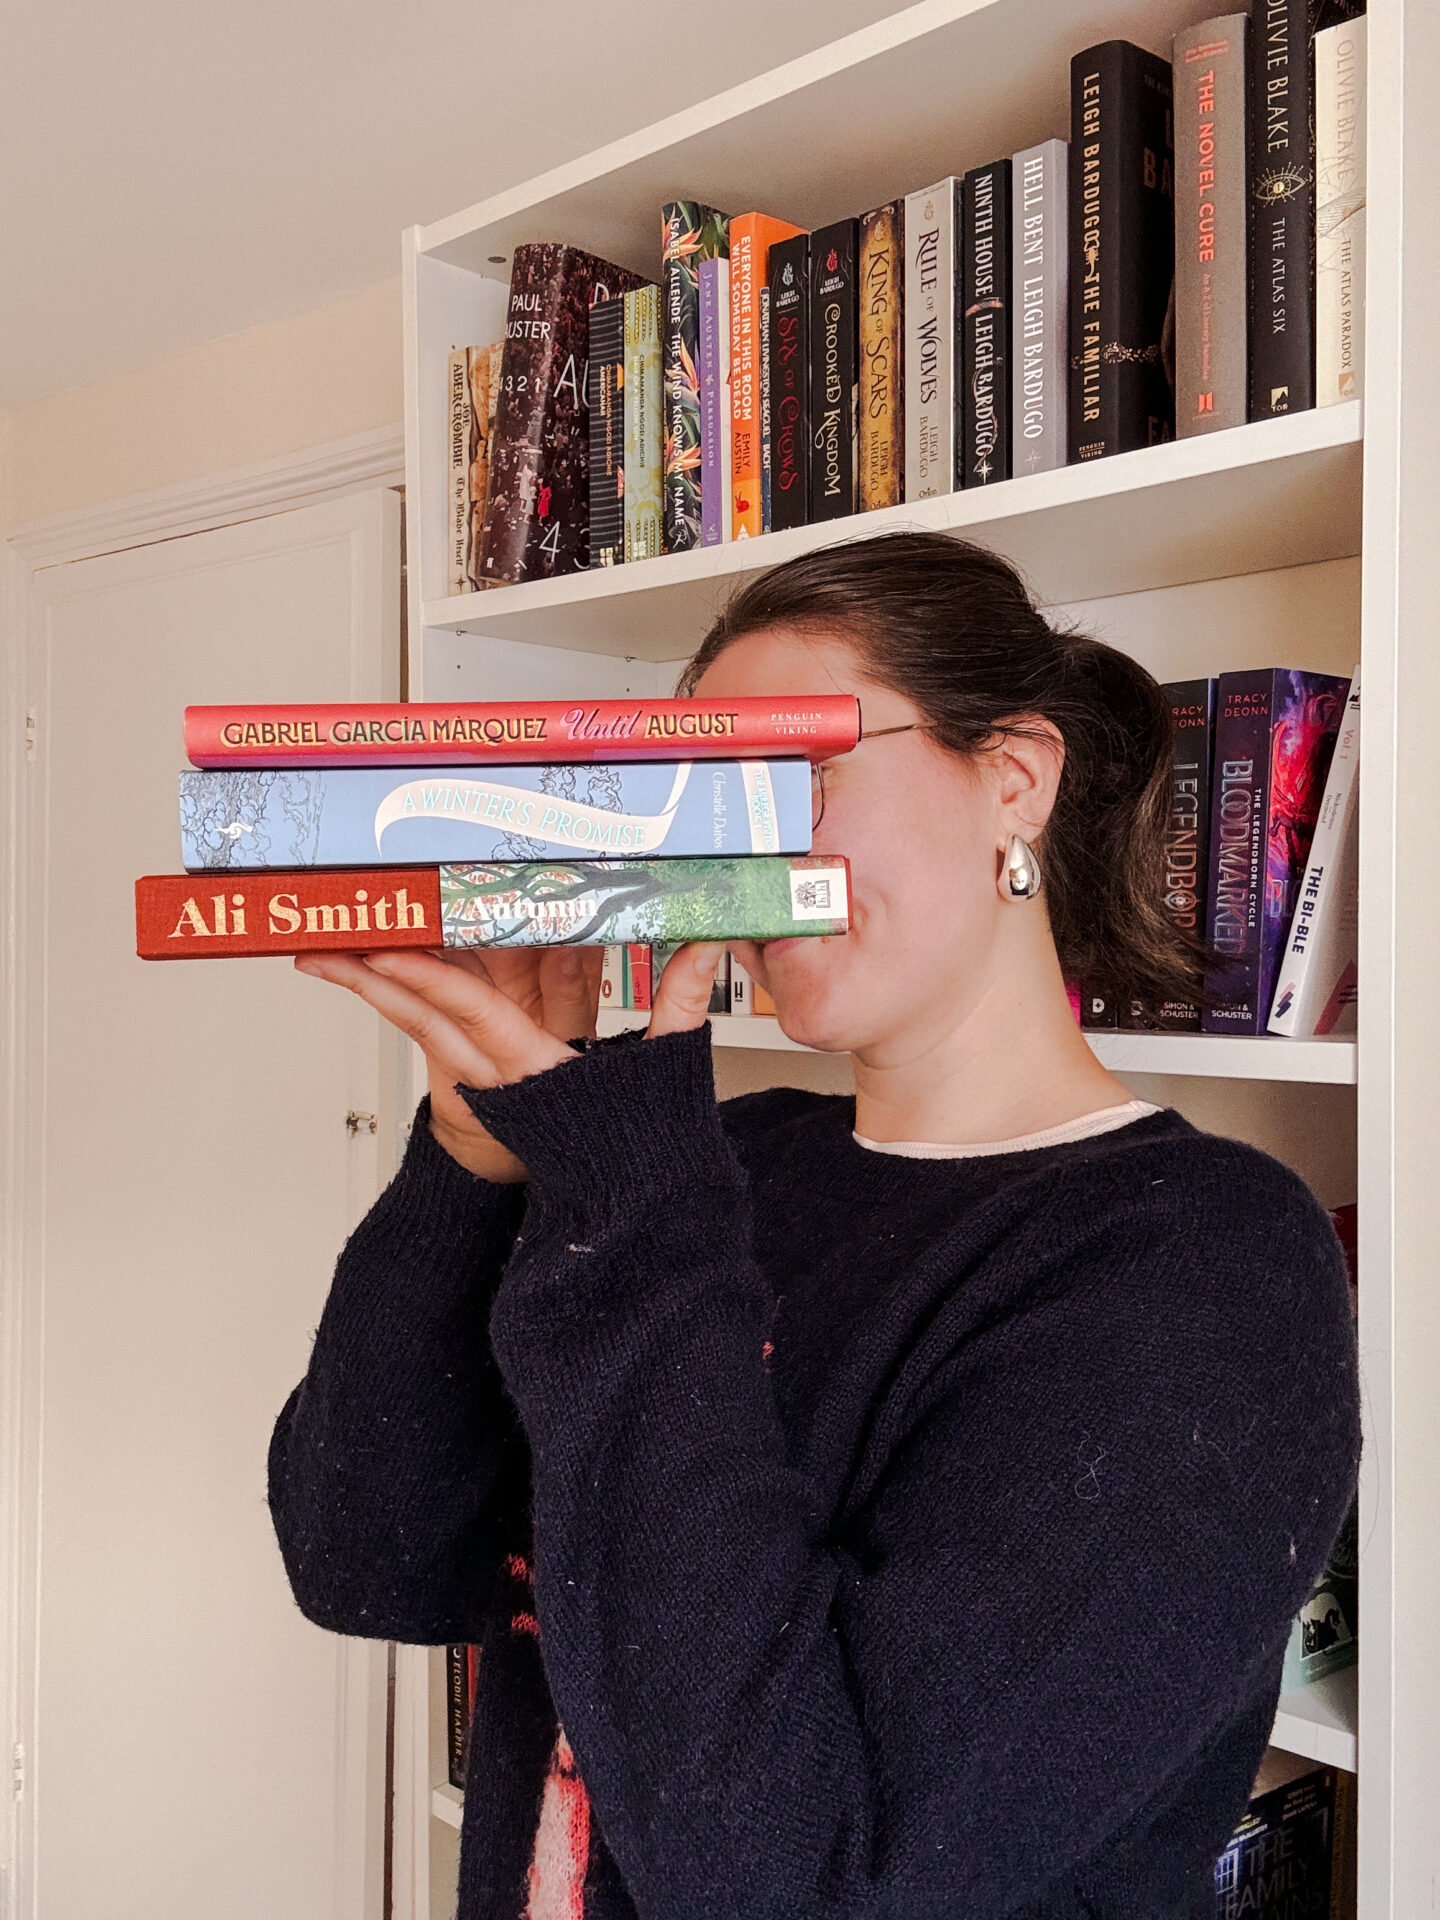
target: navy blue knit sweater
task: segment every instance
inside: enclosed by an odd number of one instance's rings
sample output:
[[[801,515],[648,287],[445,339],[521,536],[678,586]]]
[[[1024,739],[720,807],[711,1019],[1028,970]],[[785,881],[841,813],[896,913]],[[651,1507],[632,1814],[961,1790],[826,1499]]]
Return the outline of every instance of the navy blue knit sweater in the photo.
[[[866,1151],[852,1138],[853,1101],[782,1090],[716,1105],[707,1027],[653,1041],[623,1036],[512,1087],[464,1094],[478,1118],[530,1168],[528,1190],[474,1179],[437,1147],[423,1102],[401,1170],[343,1249],[306,1375],[277,1422],[270,1458],[270,1506],[295,1597],[309,1618],[342,1633],[483,1645],[462,1840],[459,1920],[993,1920],[1158,1920],[1213,1912],[1211,1866],[1242,1810],[1272,1719],[1287,1632],[1345,1518],[1359,1457],[1358,1369],[1341,1252],[1327,1217],[1297,1176],[1261,1152],[1198,1130],[1171,1108],[1086,1140],[974,1158],[920,1161]]]

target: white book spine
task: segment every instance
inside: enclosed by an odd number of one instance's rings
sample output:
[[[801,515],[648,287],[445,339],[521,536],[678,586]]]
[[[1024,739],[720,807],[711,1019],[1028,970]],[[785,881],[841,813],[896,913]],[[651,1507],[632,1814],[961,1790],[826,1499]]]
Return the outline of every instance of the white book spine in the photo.
[[[447,594],[464,593],[470,586],[467,568],[469,533],[469,472],[470,408],[466,351],[463,347],[451,350],[449,362],[448,397],[449,448]]]
[[[1287,940],[1279,965],[1268,1031],[1292,1037],[1353,1033],[1356,1025],[1356,965],[1358,926],[1358,773],[1360,734],[1360,669],[1353,675]]]
[[[906,198],[905,233],[905,498],[909,502],[953,491],[955,470],[955,306],[957,181],[951,176]]]
[[[752,1013],[751,994],[751,977],[742,964],[731,953],[729,977],[729,1011],[732,1016],[748,1016]]]
[[[1363,15],[1315,35],[1316,218],[1316,405],[1324,406],[1359,397],[1363,391],[1366,224],[1366,20]]]
[[[1066,465],[1068,453],[1068,143],[1053,138],[1013,155],[1012,167],[1012,473],[1017,477]]]

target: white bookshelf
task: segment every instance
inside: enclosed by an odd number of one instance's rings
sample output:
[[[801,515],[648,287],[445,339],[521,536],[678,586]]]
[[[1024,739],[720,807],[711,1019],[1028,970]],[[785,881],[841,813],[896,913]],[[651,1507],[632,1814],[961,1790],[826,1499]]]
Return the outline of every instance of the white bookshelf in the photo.
[[[1359,1775],[1360,1920],[1398,1920],[1427,1908],[1440,1865],[1440,1827],[1429,1811],[1440,1769],[1440,1674],[1430,1649],[1440,1544],[1431,1516],[1440,1475],[1440,1317],[1432,1304],[1440,1203],[1432,1145],[1440,1135],[1440,1017],[1425,880],[1440,791],[1434,715],[1440,710],[1440,547],[1432,528],[1440,484],[1440,383],[1427,342],[1440,304],[1440,252],[1413,244],[1440,158],[1440,11],[1409,0],[1369,0],[1370,120],[1366,402],[1351,403],[833,524],[564,579],[453,597],[445,594],[445,370],[451,344],[500,336],[512,248],[524,240],[571,241],[655,275],[659,203],[682,192],[736,212],[758,205],[812,227],[1068,129],[1068,59],[1080,46],[1118,35],[1164,52],[1174,32],[1214,11],[1209,0],[1094,0],[1081,14],[1065,0],[928,0],[551,173],[404,236],[404,286],[410,694],[414,698],[584,697],[672,690],[675,670],[742,575],[805,550],[893,525],[934,527],[988,543],[1020,564],[1041,602],[1125,646],[1162,681],[1286,660],[1342,674],[1364,658],[1361,782],[1361,1019],[1358,1043],[1107,1033],[1087,1036],[1105,1065],[1303,1168],[1324,1165],[1325,1205],[1358,1198],[1365,1434],[1360,1524],[1363,1629],[1357,1670],[1280,1701],[1275,1744]],[[443,1670],[434,1652],[401,1648],[397,1698],[396,1915],[435,1920],[451,1911],[459,1797],[445,1784]],[[744,1070],[750,1086],[841,1067],[796,1048],[770,1019],[716,1019],[717,1073]],[[1417,225],[1401,247],[1401,207]],[[604,1027],[644,1017],[606,1012]]]

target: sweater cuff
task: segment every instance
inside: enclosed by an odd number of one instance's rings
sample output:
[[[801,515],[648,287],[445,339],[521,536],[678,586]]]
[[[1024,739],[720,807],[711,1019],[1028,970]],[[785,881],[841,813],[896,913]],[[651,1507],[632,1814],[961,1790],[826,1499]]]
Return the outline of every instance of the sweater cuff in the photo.
[[[739,1177],[739,1168],[721,1124],[714,1086],[709,1021],[699,1026],[651,1039],[631,1030],[594,1042],[577,1058],[503,1086],[479,1089],[460,1084],[456,1089],[485,1128],[524,1162],[532,1183],[554,1194],[592,1203],[623,1204],[699,1175],[726,1181]]]
[[[524,1186],[491,1182],[468,1171],[441,1147],[430,1130],[431,1098],[427,1092],[417,1107],[406,1148],[394,1177],[376,1203],[369,1218],[372,1223],[400,1233],[415,1252],[452,1254],[462,1238],[519,1214]]]

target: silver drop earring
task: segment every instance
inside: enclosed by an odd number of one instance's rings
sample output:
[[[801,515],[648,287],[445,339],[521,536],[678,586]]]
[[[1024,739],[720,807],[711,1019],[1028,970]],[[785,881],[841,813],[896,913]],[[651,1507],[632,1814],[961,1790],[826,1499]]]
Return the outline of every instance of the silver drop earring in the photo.
[[[1006,852],[1004,869],[999,879],[999,889],[1004,899],[1015,901],[1027,900],[1037,896],[1041,887],[1041,870],[1034,851],[1020,835],[1011,834]]]

